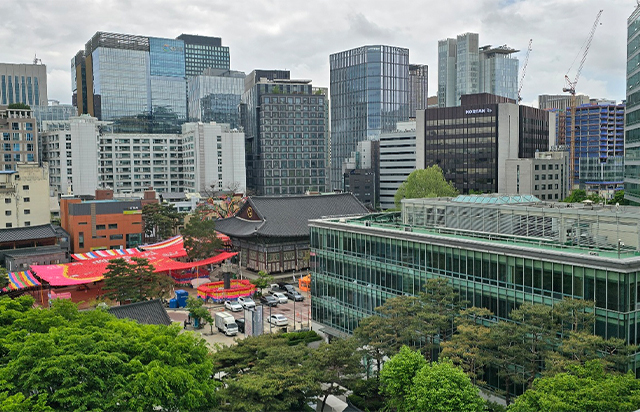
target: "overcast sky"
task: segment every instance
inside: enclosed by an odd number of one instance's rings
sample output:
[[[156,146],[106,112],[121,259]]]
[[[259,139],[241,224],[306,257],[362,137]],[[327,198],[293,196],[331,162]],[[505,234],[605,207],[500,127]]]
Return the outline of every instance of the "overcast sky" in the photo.
[[[292,78],[311,79],[314,85],[329,87],[329,54],[365,45],[382,44],[410,48],[410,63],[429,65],[429,95],[435,95],[437,88],[437,41],[466,32],[478,32],[481,45],[506,45],[520,50],[521,69],[529,39],[534,40],[522,92],[523,103],[537,105],[538,94],[561,94],[567,72],[573,80],[582,55],[581,48],[586,40],[599,10],[604,10],[577,87],[577,92],[595,97],[621,100],[625,98],[626,20],[636,6],[635,0],[405,0],[384,1],[380,0],[273,0],[269,1],[215,0],[144,0],[24,0],[12,2],[0,0],[2,19],[0,26],[0,63],[31,63],[36,55],[48,67],[48,98],[71,103],[70,60],[97,31],[114,32],[158,37],[173,38],[183,33],[221,37],[223,44],[230,47],[231,69],[247,72],[256,69],[290,69]]]

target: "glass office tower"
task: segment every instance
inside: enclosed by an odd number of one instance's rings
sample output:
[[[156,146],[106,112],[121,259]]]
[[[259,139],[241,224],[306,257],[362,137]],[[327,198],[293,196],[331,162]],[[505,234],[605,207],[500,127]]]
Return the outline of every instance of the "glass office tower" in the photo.
[[[640,6],[638,6],[628,19],[627,48],[627,87],[626,110],[625,139],[625,175],[624,180],[625,198],[635,203],[640,203]]]
[[[193,122],[197,121],[206,123],[213,122],[230,124],[231,129],[237,129],[240,125],[239,107],[244,90],[245,72],[216,69],[207,69],[201,75],[188,77],[188,97],[189,119]]]
[[[510,56],[519,51],[504,45],[498,47],[485,46],[480,49],[479,57],[480,61],[480,76],[479,89],[480,91],[508,98],[517,101],[518,97],[518,74],[519,60]]]
[[[337,53],[330,55],[331,142],[331,189],[343,189],[343,161],[356,151],[358,142],[365,140],[376,140],[382,132],[395,130],[396,124],[409,119],[409,50],[405,48],[379,45],[362,47]]]
[[[186,76],[193,76],[200,75],[206,68],[229,70],[230,66],[230,60],[229,47],[221,45],[221,38],[183,34],[176,38],[183,41],[185,46],[185,54]]]

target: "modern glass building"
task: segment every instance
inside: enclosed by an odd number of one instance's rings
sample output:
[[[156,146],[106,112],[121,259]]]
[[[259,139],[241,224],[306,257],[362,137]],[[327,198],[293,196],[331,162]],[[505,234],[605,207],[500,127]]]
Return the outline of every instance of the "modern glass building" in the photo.
[[[624,178],[625,198],[635,203],[640,204],[640,6],[638,6],[630,16],[627,22],[628,29],[627,34],[627,81],[625,139],[625,174]]]
[[[449,38],[438,42],[438,90],[437,94],[438,100],[438,107],[446,107],[457,106],[455,94],[456,88],[456,39]]]
[[[508,98],[517,101],[518,97],[518,74],[519,60],[510,56],[519,51],[505,45],[498,47],[485,46],[480,48],[479,57],[480,72],[479,87],[480,91]]]
[[[245,115],[244,126],[247,150],[247,187],[259,195],[304,194],[308,191],[315,192],[326,192],[327,179],[325,175],[327,162],[325,124],[325,94],[314,92],[310,80],[280,79],[270,80],[253,72],[246,78],[254,79],[255,83],[247,89],[243,96],[243,103]]]
[[[416,114],[416,110],[426,109],[428,106],[427,100],[428,100],[428,65],[410,64],[409,67],[409,114],[411,118],[414,118]]]
[[[606,338],[617,337],[630,344],[640,344],[640,214],[636,207],[581,205],[542,202],[532,196],[461,196],[456,198],[403,200],[402,212],[367,215],[359,217],[337,217],[310,221],[311,235],[313,319],[337,334],[353,332],[361,319],[374,314],[374,309],[392,296],[417,294],[429,278],[448,278],[463,299],[471,305],[490,309],[497,319],[507,319],[511,310],[526,302],[551,305],[567,297],[594,301],[596,321],[593,332]],[[635,356],[632,367],[638,372],[640,357]]]
[[[404,48],[380,45],[364,46],[330,55],[331,143],[331,187],[338,189],[343,189],[343,175],[342,164],[356,149],[359,141],[377,139],[382,132],[395,130],[397,122],[408,120],[410,116],[409,109],[409,50]]]
[[[244,90],[245,73],[241,72],[217,69],[206,69],[202,74],[188,77],[188,83],[189,121],[194,122],[202,122],[206,123],[213,122],[229,124],[232,130],[240,127],[240,113],[239,108]]]
[[[475,94],[480,92],[479,83],[480,78],[479,53],[479,35],[476,33],[466,33],[457,36],[456,45],[456,54],[455,105],[459,107],[461,100],[461,96],[467,94]]]
[[[186,76],[195,76],[199,75],[206,69],[211,68],[216,69],[229,70],[230,66],[230,58],[229,47],[221,45],[221,38],[195,35],[182,34],[176,38],[184,42]]]

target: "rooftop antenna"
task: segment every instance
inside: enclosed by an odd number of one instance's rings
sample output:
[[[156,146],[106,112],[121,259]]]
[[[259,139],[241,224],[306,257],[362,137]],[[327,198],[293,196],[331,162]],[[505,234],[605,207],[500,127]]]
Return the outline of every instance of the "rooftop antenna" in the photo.
[[[39,63],[42,64],[42,60],[38,58],[37,59],[37,54],[34,54],[34,58],[33,63],[34,65]]]

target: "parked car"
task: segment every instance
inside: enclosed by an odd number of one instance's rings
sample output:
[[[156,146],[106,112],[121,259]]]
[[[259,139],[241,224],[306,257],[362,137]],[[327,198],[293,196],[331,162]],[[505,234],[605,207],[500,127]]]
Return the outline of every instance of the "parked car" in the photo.
[[[274,314],[269,316],[268,321],[270,323],[277,326],[287,326],[288,324],[288,320],[284,315],[280,314]]]
[[[247,309],[251,309],[255,308],[256,305],[252,298],[247,296],[248,297],[240,297],[239,296],[238,301],[242,306],[243,308]]]
[[[287,291],[286,293],[286,296],[290,299],[291,299],[297,302],[299,301],[303,301],[304,300],[304,296],[297,291],[295,290],[291,291]]]
[[[259,299],[262,304],[268,306],[275,306],[280,302],[274,296],[270,295],[263,295]]]
[[[234,301],[228,300],[224,302],[224,307],[229,310],[233,312],[241,311],[243,308],[242,303],[241,305],[238,301]]]
[[[245,332],[245,319],[243,318],[239,319],[238,319],[234,322],[236,323],[238,328],[238,332],[243,333]]]
[[[272,296],[277,299],[279,303],[286,303],[288,302],[288,298],[287,297],[284,293],[280,292],[272,292]]]

